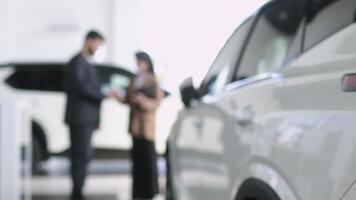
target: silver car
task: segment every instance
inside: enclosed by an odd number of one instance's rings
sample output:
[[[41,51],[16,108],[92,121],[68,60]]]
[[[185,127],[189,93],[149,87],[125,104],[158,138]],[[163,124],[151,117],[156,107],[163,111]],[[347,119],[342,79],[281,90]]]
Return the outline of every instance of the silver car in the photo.
[[[168,144],[168,185],[167,199],[204,200],[230,199],[237,200],[346,200],[356,199],[356,46],[355,0],[276,0],[268,3],[248,19],[235,31],[218,56],[200,87],[196,89],[192,86],[191,79],[187,79],[181,86],[182,99],[186,106],[180,113],[172,129]]]

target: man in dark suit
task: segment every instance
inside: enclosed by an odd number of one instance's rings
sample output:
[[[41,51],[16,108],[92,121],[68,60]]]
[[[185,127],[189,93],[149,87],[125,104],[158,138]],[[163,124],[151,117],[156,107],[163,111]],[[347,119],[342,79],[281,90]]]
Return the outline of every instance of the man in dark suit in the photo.
[[[82,51],[71,59],[65,71],[65,85],[67,97],[67,103],[65,117],[65,121],[69,126],[70,130],[71,150],[70,148],[71,172],[73,187],[71,198],[73,200],[80,200],[84,199],[82,192],[87,172],[87,167],[92,155],[91,139],[93,131],[97,128],[99,123],[100,107],[102,101],[105,97],[101,92],[100,81],[96,69],[91,60],[96,51],[102,44],[104,40],[102,35],[95,31],[89,31],[86,37]]]

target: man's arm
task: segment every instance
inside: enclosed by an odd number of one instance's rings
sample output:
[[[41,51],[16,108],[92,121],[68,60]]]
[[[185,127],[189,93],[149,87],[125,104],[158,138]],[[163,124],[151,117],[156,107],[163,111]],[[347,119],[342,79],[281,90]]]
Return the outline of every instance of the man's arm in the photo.
[[[73,71],[73,82],[74,82],[73,86],[78,94],[87,99],[89,99],[96,102],[100,102],[102,101],[104,97],[98,89],[92,82],[92,80],[88,80],[88,76],[87,78],[88,73],[86,73],[86,66],[79,62],[81,61],[76,61],[78,62],[76,63],[71,66]]]

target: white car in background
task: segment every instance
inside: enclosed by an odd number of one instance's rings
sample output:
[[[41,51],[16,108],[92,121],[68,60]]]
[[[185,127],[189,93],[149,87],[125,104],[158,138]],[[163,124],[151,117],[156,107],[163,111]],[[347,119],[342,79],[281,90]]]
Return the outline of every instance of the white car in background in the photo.
[[[63,90],[63,71],[66,64],[60,63],[17,63],[0,66],[0,98],[4,95],[9,96],[14,100],[24,100],[29,102],[31,106],[32,116],[33,151],[34,171],[37,171],[38,163],[49,158],[53,154],[62,154],[69,149],[69,131],[67,126],[64,122],[64,116],[66,96]],[[94,148],[98,150],[119,150],[127,152],[131,146],[131,138],[128,132],[128,124],[129,110],[128,106],[123,105],[112,99],[107,99],[102,103],[100,129],[94,134],[93,143]],[[157,124],[157,150],[161,155],[165,150],[166,138],[167,138],[176,113],[181,104],[171,96],[167,96],[163,101],[158,113],[158,122],[164,122]],[[122,68],[108,65],[98,65],[98,71],[101,79],[103,91],[109,89],[124,90],[128,85],[130,80],[134,74]],[[168,116],[167,113],[173,113]]]
[[[275,0],[268,3],[239,27],[225,45],[199,88],[195,89],[189,79],[181,85],[182,99],[186,106],[180,113],[172,129],[168,144],[168,199],[199,200],[356,200],[356,14],[356,0]]]

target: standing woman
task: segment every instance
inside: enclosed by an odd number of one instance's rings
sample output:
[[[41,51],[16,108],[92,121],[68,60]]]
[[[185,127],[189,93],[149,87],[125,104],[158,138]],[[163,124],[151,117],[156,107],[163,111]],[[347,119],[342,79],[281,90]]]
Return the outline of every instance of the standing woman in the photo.
[[[160,88],[157,80],[155,76],[152,60],[148,54],[144,52],[139,52],[135,54],[137,63],[138,71],[127,90],[126,97],[118,96],[115,97],[121,102],[127,104],[131,107],[130,118],[129,131],[132,135],[133,140],[132,155],[133,171],[132,169],[133,183],[133,199],[152,199],[159,191],[157,165],[157,155],[155,149],[155,118],[156,112],[164,95],[163,91]]]

